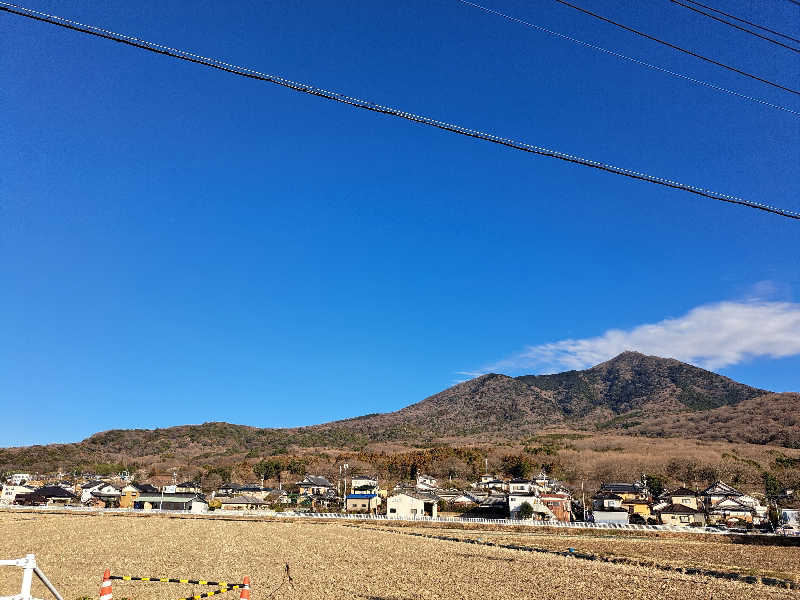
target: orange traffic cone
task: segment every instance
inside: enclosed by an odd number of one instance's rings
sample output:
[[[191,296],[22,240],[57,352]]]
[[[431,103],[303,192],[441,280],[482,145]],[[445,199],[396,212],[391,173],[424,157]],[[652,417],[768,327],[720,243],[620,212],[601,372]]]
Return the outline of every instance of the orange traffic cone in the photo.
[[[240,600],[250,600],[250,580],[249,576],[245,576],[243,580],[243,587],[240,593]]]
[[[112,600],[112,590],[110,576],[110,570],[106,569],[103,575],[103,581],[100,590],[100,600]]]

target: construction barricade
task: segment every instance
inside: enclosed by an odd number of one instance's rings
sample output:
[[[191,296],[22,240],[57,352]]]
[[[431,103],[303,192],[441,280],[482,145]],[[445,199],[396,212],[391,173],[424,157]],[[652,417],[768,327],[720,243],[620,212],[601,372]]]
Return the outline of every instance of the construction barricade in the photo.
[[[15,566],[23,569],[23,575],[20,593],[13,596],[0,596],[0,600],[39,600],[34,598],[31,593],[31,589],[34,573],[57,600],[63,600],[62,596],[57,591],[38,566],[34,554],[28,554],[24,558],[18,559],[0,560],[0,566]]]
[[[218,581],[156,577],[144,577],[111,575],[110,570],[106,569],[103,575],[103,579],[100,590],[100,600],[112,600],[113,596],[112,587],[112,580],[186,584],[219,587],[219,589],[178,599],[179,600],[198,600],[238,589],[241,590],[240,595],[240,600],[250,600],[250,578],[245,576],[242,583],[233,584],[223,581]]]

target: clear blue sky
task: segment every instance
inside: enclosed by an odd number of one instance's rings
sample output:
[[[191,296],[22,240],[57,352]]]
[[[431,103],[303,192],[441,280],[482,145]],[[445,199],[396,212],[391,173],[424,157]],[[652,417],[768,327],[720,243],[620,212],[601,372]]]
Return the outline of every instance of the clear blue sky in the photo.
[[[722,302],[770,301],[792,309],[800,298],[800,223],[465,138],[16,17],[0,13],[0,446],[77,440],[108,428],[157,427],[217,420],[261,426],[301,425],[405,407],[529,346],[594,337],[686,315],[695,308]],[[453,0],[425,2],[109,2],[30,0],[30,7],[465,125],[800,211],[800,118],[656,73],[491,16]],[[665,2],[580,0],[582,4],[654,34],[796,88],[800,83],[797,55]],[[611,27],[551,1],[506,0],[488,6],[690,75],[800,110],[798,97],[729,73]],[[800,390],[800,357],[789,352],[748,356],[718,371],[747,383],[775,390]],[[800,10],[789,2],[724,0],[729,12],[798,35]]]

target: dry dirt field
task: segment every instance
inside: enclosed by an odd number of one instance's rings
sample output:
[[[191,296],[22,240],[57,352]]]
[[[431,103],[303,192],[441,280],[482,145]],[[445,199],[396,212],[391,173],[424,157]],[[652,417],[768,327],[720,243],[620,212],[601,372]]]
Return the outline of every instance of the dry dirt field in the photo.
[[[564,551],[572,547],[578,552],[588,553],[608,557],[624,557],[647,563],[687,568],[699,568],[737,573],[743,576],[752,575],[772,577],[800,582],[800,547],[761,546],[732,543],[725,537],[688,534],[681,538],[666,536],[660,538],[655,536],[615,535],[611,532],[596,531],[547,533],[542,531],[522,532],[487,528],[480,531],[466,531],[462,529],[421,527],[415,524],[404,527],[369,523],[361,526],[401,533],[415,533],[441,535],[467,540],[471,539],[505,545],[517,545],[554,551]]]
[[[238,521],[144,517],[16,513],[0,512],[0,558],[15,558],[31,552],[66,600],[97,598],[103,569],[122,575],[215,579],[235,581],[248,574],[253,581],[252,600],[301,598],[305,600],[347,598],[398,600],[415,598],[436,599],[534,598],[555,600],[640,598],[679,599],[758,599],[798,598],[797,591],[625,565],[586,561],[573,558],[411,536],[389,530],[335,523]],[[116,600],[170,600],[210,590],[206,587],[174,584],[115,581],[113,590]],[[20,570],[4,566],[0,570],[0,596],[19,592]],[[273,597],[272,592],[281,585],[283,565],[289,563],[294,586],[284,585]],[[661,540],[654,539],[649,554],[661,553]],[[796,549],[768,549],[777,552],[792,551],[792,561],[797,561]],[[695,542],[692,553],[703,554],[702,542]],[[34,590],[41,599],[48,597],[40,585]],[[663,545],[665,556],[674,551],[674,545]],[[236,598],[236,592],[228,592],[219,598]],[[765,549],[752,547],[753,556]],[[537,535],[536,545],[544,545]]]

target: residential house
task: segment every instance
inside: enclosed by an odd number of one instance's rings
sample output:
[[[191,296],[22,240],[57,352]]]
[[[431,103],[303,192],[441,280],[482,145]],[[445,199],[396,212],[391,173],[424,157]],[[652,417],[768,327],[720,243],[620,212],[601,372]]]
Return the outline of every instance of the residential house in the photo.
[[[438,497],[433,494],[424,492],[402,492],[390,496],[387,501],[387,516],[408,519],[413,519],[423,517],[437,517],[438,508],[437,507]]]
[[[81,485],[80,494],[80,502],[84,504],[89,503],[92,498],[92,492],[98,492],[102,494],[110,494],[119,493],[119,490],[111,484],[107,482],[99,480],[94,480]]]
[[[725,500],[737,500],[744,495],[742,492],[719,480],[701,492],[700,496],[705,507],[708,510]]]
[[[131,483],[120,489],[119,508],[133,508],[136,498],[143,493],[154,494],[159,493],[159,490],[154,486],[144,483]]]
[[[266,500],[272,490],[271,488],[263,487],[259,485],[255,484],[249,484],[241,487],[238,491],[236,495],[244,495],[253,497],[257,498],[261,500]]]
[[[631,516],[638,515],[646,520],[652,513],[651,505],[649,501],[644,499],[633,499],[629,500],[623,500],[622,504],[622,508],[626,508]],[[668,506],[671,503],[665,503],[664,507]]]
[[[239,495],[232,497],[226,497],[221,499],[221,510],[263,510],[268,508],[268,502],[261,498],[255,496],[243,495]]]
[[[134,502],[134,508],[141,510],[178,510],[195,513],[207,512],[208,508],[208,504],[202,495],[191,493],[182,494],[178,493],[163,493],[157,494],[143,493],[138,496]]]
[[[629,523],[629,509],[622,506],[625,499],[622,495],[602,490],[592,497],[593,509],[592,514],[595,523]]]
[[[437,479],[433,477],[423,474],[419,474],[416,479],[416,486],[417,490],[428,491],[437,490]]]
[[[569,494],[563,493],[546,493],[540,495],[541,502],[545,505],[554,516],[556,520],[564,522],[572,522],[572,513],[571,498]]]
[[[699,493],[685,487],[682,487],[675,490],[669,494],[669,499],[672,504],[677,504],[687,506],[695,510],[700,510],[702,506],[699,500]]]
[[[100,490],[92,490],[89,499],[85,504],[91,506],[103,508],[116,508],[120,506],[121,490],[113,486],[107,486]]]
[[[743,524],[760,524],[760,519],[756,509],[733,498],[727,498],[716,502],[708,512],[708,521],[713,524],[721,523],[730,525]]]
[[[10,483],[13,485],[19,486],[25,483],[32,481],[32,477],[31,474],[25,473],[13,473],[9,479]]]
[[[243,486],[235,483],[226,483],[219,487],[215,494],[218,496],[233,496],[238,493]]]
[[[593,507],[596,510],[618,509],[622,509],[622,504],[625,499],[621,496],[611,492],[601,490],[592,497]]]
[[[63,506],[77,504],[77,497],[72,493],[58,486],[43,486],[31,492],[18,494],[15,497],[14,503],[22,505],[35,506],[45,505],[50,506]]]
[[[461,506],[469,506],[478,504],[480,500],[478,499],[476,495],[470,492],[465,492],[455,489],[448,489],[450,490],[438,491],[437,496],[449,504]]]
[[[685,504],[677,503],[673,503],[663,509],[659,513],[661,523],[666,525],[689,526],[696,525],[705,526],[706,522],[706,516],[704,512],[695,507]]]
[[[601,486],[600,491],[611,493],[622,497],[623,500],[646,499],[648,498],[647,490],[639,483],[603,483]]]
[[[309,496],[318,495],[325,495],[332,491],[335,494],[334,486],[324,477],[320,476],[306,475],[304,479],[298,483],[300,495],[305,495]]]
[[[346,496],[345,505],[347,513],[358,512],[375,513],[380,505],[381,503],[381,497],[376,493],[353,493]]]
[[[290,504],[292,500],[289,494],[286,490],[278,489],[272,489],[268,494],[265,499],[271,503]]]
[[[520,519],[520,509],[526,503],[530,505],[533,510],[533,519],[538,520],[553,521],[557,520],[556,516],[552,512],[534,492],[522,492],[508,495],[508,510],[509,518],[514,519]]]
[[[504,481],[500,479],[493,479],[482,482],[479,487],[490,490],[507,491],[508,489],[508,484]]]
[[[356,475],[351,478],[351,492],[355,493],[377,494],[378,490],[378,482],[377,477],[366,476],[362,475]]]
[[[196,482],[186,481],[175,486],[175,493],[201,493],[201,488],[200,484]]]
[[[0,505],[9,505],[14,504],[15,497],[19,494],[24,494],[33,492],[34,488],[28,486],[9,483],[10,484],[4,484],[0,493]]]
[[[800,507],[794,507],[790,508],[780,508],[779,522],[785,527],[788,526],[793,528],[796,530],[800,530]]]
[[[509,494],[522,494],[534,491],[534,481],[524,478],[513,478],[508,483],[508,488]]]
[[[499,479],[493,474],[485,473],[479,477],[478,481],[472,484],[472,487],[484,487],[484,484],[490,481],[493,481]]]

